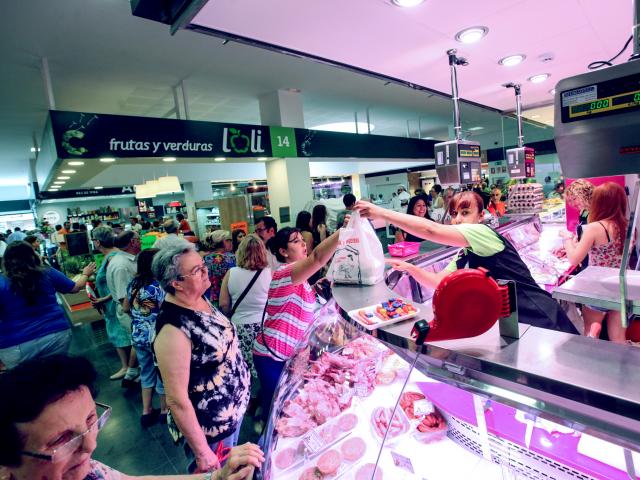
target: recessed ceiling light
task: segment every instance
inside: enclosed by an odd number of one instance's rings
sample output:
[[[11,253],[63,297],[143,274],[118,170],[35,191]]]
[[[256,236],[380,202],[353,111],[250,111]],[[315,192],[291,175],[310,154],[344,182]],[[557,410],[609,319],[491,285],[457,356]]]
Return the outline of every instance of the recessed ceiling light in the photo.
[[[38,152],[42,150],[39,148],[36,149],[35,147],[31,147],[30,150],[33,153],[37,151],[38,151]]]
[[[488,33],[489,29],[484,26],[473,26],[475,27],[470,27],[459,32],[455,35],[455,39],[460,42],[466,44],[470,44],[475,43],[481,40]]]
[[[73,166],[80,166],[84,165],[84,162],[82,161],[70,161],[69,160],[68,165]]]
[[[555,95],[556,91],[556,89],[554,88],[550,90],[549,93],[553,95]]]
[[[268,157],[258,157],[257,160],[260,161],[267,161],[268,159]]]
[[[103,186],[95,186],[94,189],[96,190],[100,190],[104,188]]]
[[[484,129],[484,127],[480,126],[475,126],[477,127],[473,127],[466,129],[469,131],[476,131]]]
[[[57,185],[63,185],[67,182],[63,181],[54,181],[53,183]]]
[[[76,173],[76,170],[62,170],[61,173],[68,174],[72,174]]]
[[[424,0],[391,0],[391,3],[397,6],[402,7],[414,7],[422,3],[423,3]]]
[[[111,163],[116,161],[116,159],[114,158],[99,158],[100,162],[105,163]]]
[[[176,157],[165,157],[161,160],[163,160],[163,162],[174,162],[176,161]]]
[[[500,59],[498,63],[504,66],[510,67],[513,66],[517,65],[523,62],[526,58],[526,56],[522,54],[518,54],[514,55],[511,55]]]
[[[544,73],[545,74],[540,74],[529,77],[528,80],[529,81],[533,83],[541,83],[547,80],[550,76],[550,74]]]
[[[48,191],[56,192],[59,191],[60,187],[53,187],[53,186],[49,188]]]
[[[230,191],[234,191],[236,190],[236,186],[232,184],[230,187]]]
[[[216,162],[221,162],[226,161],[226,158],[224,157],[215,157],[214,160]]]
[[[60,180],[67,180],[71,178],[72,177],[66,176],[58,176],[57,179]]]
[[[333,122],[335,123],[330,123],[318,125],[309,129],[316,130],[329,131],[345,133],[367,133],[367,122],[357,122],[357,132],[355,122]],[[375,129],[375,125],[369,123],[369,131],[373,131]]]

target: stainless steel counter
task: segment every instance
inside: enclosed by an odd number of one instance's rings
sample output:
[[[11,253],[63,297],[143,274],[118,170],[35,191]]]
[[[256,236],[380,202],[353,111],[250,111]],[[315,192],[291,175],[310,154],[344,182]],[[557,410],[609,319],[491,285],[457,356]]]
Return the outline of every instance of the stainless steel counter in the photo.
[[[430,376],[531,412],[636,450],[640,450],[640,349],[520,324],[520,340],[507,339],[500,337],[497,325],[481,336],[462,340],[428,343],[421,347],[418,367]],[[342,317],[356,327],[363,329],[347,315],[348,311],[377,303],[397,295],[384,284],[363,287],[334,285],[333,295]],[[408,335],[415,321],[422,318],[430,321],[433,315],[429,303],[421,306],[420,314],[414,319],[370,332],[406,359],[412,360],[418,348]]]

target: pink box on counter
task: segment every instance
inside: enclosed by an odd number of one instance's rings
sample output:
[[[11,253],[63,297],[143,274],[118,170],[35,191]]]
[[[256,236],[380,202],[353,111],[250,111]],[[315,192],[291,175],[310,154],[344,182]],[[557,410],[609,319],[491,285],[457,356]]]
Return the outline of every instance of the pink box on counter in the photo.
[[[390,255],[396,257],[405,257],[414,254],[418,253],[420,246],[420,242],[400,242],[388,245],[388,250]]]

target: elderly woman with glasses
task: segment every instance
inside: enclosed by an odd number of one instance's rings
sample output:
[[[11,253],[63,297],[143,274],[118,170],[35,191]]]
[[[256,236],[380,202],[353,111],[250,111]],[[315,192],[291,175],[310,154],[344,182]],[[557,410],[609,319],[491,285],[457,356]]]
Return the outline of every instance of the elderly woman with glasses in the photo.
[[[203,296],[210,285],[207,267],[203,259],[196,251],[192,243],[185,242],[164,248],[154,256],[152,267],[153,274],[166,294],[156,321],[156,335],[154,347],[166,394],[170,413],[168,417],[169,426],[176,436],[183,435],[186,455],[190,461],[189,471],[206,471],[219,466],[220,462],[216,452],[220,448],[235,446],[244,414],[250,398],[250,377],[247,365],[242,355],[235,326]]]
[[[133,479],[160,480],[239,480],[250,477],[255,467],[260,467],[264,456],[256,445],[248,444],[231,449],[225,468],[196,475],[167,476],[157,475],[135,477],[123,474],[91,458],[97,444],[97,436],[111,414],[111,407],[93,400],[96,371],[88,360],[60,355],[47,358],[27,361],[0,377],[0,433],[3,443],[0,453],[0,477],[12,480],[128,480]]]

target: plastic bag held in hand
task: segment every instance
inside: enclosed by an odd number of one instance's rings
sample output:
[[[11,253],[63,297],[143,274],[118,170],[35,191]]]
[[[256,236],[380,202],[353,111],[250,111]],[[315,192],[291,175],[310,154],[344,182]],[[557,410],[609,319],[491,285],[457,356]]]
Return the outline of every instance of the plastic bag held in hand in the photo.
[[[382,281],[385,266],[382,246],[371,224],[366,220],[361,218],[358,212],[352,212],[350,219],[346,227],[340,230],[339,237],[339,244],[331,263],[326,278],[336,283],[372,285]]]

